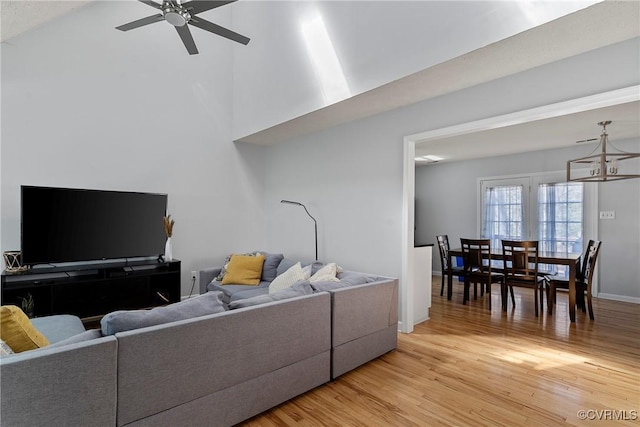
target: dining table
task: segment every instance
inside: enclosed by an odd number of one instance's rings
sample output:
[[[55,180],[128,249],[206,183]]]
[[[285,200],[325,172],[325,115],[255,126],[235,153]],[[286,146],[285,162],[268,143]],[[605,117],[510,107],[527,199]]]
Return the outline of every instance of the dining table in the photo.
[[[571,324],[575,322],[576,314],[576,275],[580,260],[581,254],[571,254],[556,252],[549,252],[543,251],[538,253],[538,263],[550,265],[563,265],[568,267],[569,297],[569,315]],[[448,265],[456,265],[452,263],[454,257],[462,257],[463,253],[462,248],[449,249],[448,256]],[[490,251],[491,260],[504,260],[504,256],[501,250],[493,249]],[[452,295],[452,275],[449,273],[447,287],[447,299],[451,301]],[[496,271],[502,270],[496,267]]]

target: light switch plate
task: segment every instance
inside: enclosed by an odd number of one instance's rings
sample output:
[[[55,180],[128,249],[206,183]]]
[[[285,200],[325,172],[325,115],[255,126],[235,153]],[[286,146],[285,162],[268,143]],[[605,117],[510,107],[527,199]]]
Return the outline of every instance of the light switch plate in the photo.
[[[600,211],[599,215],[599,219],[615,219],[615,211]]]

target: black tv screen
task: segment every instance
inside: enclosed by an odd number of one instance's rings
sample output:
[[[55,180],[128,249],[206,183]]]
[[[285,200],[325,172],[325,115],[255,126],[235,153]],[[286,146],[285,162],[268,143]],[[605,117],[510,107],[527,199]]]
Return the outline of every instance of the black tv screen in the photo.
[[[21,186],[21,240],[22,264],[29,265],[140,257],[157,256],[163,253],[166,238],[163,228],[163,218],[166,214],[167,202],[167,194],[161,194],[27,186]]]

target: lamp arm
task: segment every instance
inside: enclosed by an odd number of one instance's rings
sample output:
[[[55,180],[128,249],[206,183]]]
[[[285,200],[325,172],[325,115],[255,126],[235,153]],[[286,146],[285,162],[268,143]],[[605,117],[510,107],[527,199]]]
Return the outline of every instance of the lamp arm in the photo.
[[[301,205],[305,210],[308,215],[314,222],[315,243],[315,259],[317,262],[318,258],[318,245],[317,226],[317,222],[315,218],[310,214],[305,205],[301,204]]]
[[[315,259],[317,262],[318,258],[318,245],[317,226],[317,222],[315,218],[310,214],[305,205],[299,202],[292,201],[288,200],[281,200],[281,203],[291,204],[295,205],[302,206],[307,214],[314,222],[315,247]]]

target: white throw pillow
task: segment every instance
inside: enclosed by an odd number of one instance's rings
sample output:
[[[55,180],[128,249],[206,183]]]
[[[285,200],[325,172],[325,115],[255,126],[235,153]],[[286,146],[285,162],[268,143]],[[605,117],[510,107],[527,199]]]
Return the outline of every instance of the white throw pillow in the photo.
[[[305,280],[308,276],[306,278],[300,262],[298,262],[283,273],[274,279],[269,286],[269,295],[279,291],[290,287],[299,280]]]
[[[301,268],[304,276],[304,280],[308,280],[310,278],[312,269],[312,265],[311,264]]]
[[[337,272],[337,267],[336,263],[328,263],[315,273],[309,280],[311,283],[323,281],[340,281],[336,276]]]
[[[0,340],[0,355],[4,356],[7,355],[14,354],[14,353],[10,346],[7,344],[1,339]]]

